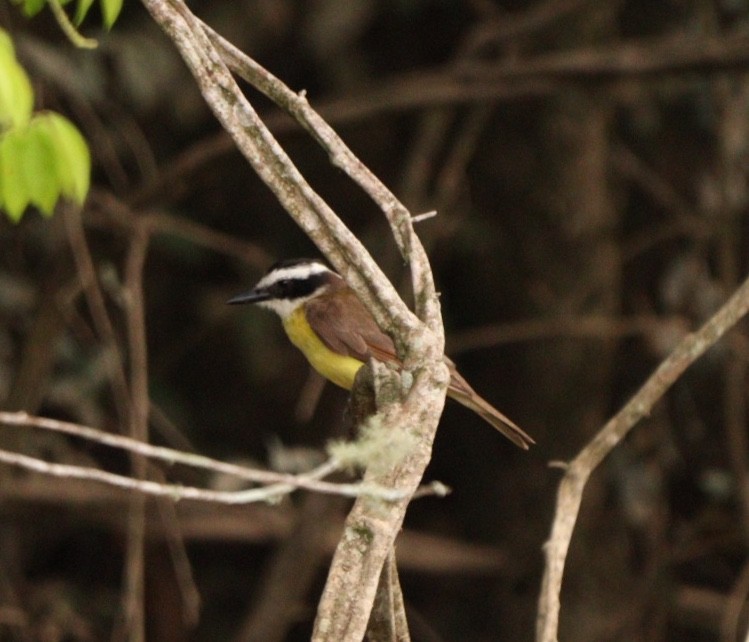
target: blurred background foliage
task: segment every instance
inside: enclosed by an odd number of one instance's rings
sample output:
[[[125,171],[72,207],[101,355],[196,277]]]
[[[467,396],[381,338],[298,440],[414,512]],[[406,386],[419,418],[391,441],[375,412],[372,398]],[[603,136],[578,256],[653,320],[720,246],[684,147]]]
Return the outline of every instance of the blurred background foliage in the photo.
[[[397,551],[414,640],[532,640],[538,587],[559,473],[547,463],[572,457],[685,335],[708,318],[747,272],[747,145],[749,129],[749,5],[741,0],[242,0],[194,2],[192,11],[296,90],[303,90],[364,162],[416,213],[437,209],[437,216],[418,224],[441,290],[449,353],[478,390],[532,434],[539,445],[521,453],[461,408],[446,408],[428,475],[455,489],[447,499],[422,499],[411,506]],[[345,393],[318,384],[269,313],[226,307],[226,299],[251,285],[274,259],[317,254],[220,130],[172,46],[137,2],[127,2],[117,23],[94,51],[73,50],[46,11],[29,21],[5,1],[0,16],[34,85],[38,109],[54,109],[74,121],[92,146],[93,188],[81,216],[65,210],[50,220],[29,214],[17,226],[0,218],[0,393],[1,405],[123,432],[113,346],[126,347],[124,268],[136,222],[149,216],[151,235],[144,278],[152,441],[224,458],[292,468],[344,431]],[[744,638],[749,516],[747,425],[747,341],[742,327],[694,366],[590,481],[577,528],[562,597],[562,640],[725,641]],[[149,506],[144,599],[149,640],[308,640],[316,602],[347,503],[300,494],[276,507]],[[0,638],[24,640],[125,639],[122,611],[127,497],[89,484],[62,483],[2,469],[0,491]],[[373,253],[408,298],[407,278],[381,214],[288,118],[250,90],[251,99],[305,175]],[[2,428],[1,446],[58,461],[90,462],[126,473],[128,461],[90,445]],[[86,277],[97,276],[113,330],[104,334],[87,304]]]

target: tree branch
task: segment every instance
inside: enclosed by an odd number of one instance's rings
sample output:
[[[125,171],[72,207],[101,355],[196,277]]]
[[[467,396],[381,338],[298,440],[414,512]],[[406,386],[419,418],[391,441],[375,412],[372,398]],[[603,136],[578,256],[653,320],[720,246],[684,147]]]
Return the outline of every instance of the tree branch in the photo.
[[[230,68],[241,77],[258,89],[296,119],[328,153],[333,165],[341,169],[365,191],[380,208],[386,216],[403,259],[411,265],[412,281],[416,296],[417,314],[434,332],[441,333],[441,320],[433,280],[424,249],[414,231],[412,218],[408,210],[382,182],[359,160],[334,131],[309,104],[304,92],[295,93],[277,78],[206,25],[206,32]],[[347,279],[352,278],[346,271],[350,266],[345,264],[342,268]]]
[[[369,466],[363,481],[414,494],[431,456],[431,447],[444,404],[449,377],[443,360],[444,341],[440,310],[426,255],[412,228],[408,211],[375,179],[309,107],[303,94],[285,105],[295,116],[301,112],[307,120],[302,120],[338,165],[369,190],[382,206],[402,252],[410,264],[417,310],[423,323],[409,310],[358,240],[317,193],[313,191],[262,122],[237,85],[201,23],[180,0],[142,0],[153,17],[174,42],[197,81],[204,98],[245,157],[298,224],[350,283],[382,328],[392,334],[404,360],[404,372],[396,374],[379,370],[374,382],[397,379],[387,405],[377,414],[377,421],[394,430],[402,430],[414,436],[413,451],[396,465]],[[363,638],[382,566],[401,526],[409,498],[394,502],[357,501],[348,518],[344,535],[334,559],[318,612],[314,639],[341,640]],[[276,79],[261,74],[277,94],[289,98],[293,94]],[[356,593],[360,599],[347,599]]]
[[[326,202],[312,189],[264,124],[238,86],[221,56],[209,39],[202,22],[192,14],[181,0],[144,0],[144,4],[156,21],[173,41],[193,74],[205,100],[244,156],[284,207],[310,238],[357,291],[383,327],[396,328],[401,332],[418,330],[418,322],[402,301],[360,242],[335,214]]]
[[[172,484],[166,484],[149,481],[143,484],[138,480],[87,467],[63,464],[56,464],[0,450],[0,461],[12,465],[53,476],[93,480],[119,487],[137,490],[147,495],[164,496],[174,499],[192,499],[230,504],[243,504],[261,501],[272,501],[296,489],[303,489],[319,493],[355,498],[367,494],[385,501],[401,500],[407,496],[405,492],[358,483],[326,482],[321,479],[341,470],[341,465],[334,459],[330,459],[311,471],[298,475],[250,468],[220,461],[201,455],[149,444],[138,440],[51,418],[32,416],[24,412],[0,412],[0,424],[12,426],[43,429],[76,437],[111,447],[121,449],[132,454],[173,465],[178,464],[238,478],[247,482],[262,484],[267,488],[236,491],[214,491]],[[438,481],[419,489],[415,496],[437,495],[444,496],[450,490]]]
[[[632,398],[601,430],[577,456],[567,465],[558,490],[555,514],[550,536],[545,546],[546,564],[540,595],[536,637],[538,642],[556,642],[560,608],[560,595],[565,563],[582,499],[584,489],[590,475],[603,460],[622,440],[637,422],[648,415],[653,407],[686,369],[712,346],[749,311],[749,279],[747,279],[721,309],[695,333],[685,337]]]

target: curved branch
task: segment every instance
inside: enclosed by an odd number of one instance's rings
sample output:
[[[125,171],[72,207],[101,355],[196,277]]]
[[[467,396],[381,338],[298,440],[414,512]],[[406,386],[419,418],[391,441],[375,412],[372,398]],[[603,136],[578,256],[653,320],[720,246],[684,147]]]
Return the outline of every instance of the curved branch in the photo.
[[[284,106],[297,116],[329,153],[330,157],[371,194],[384,210],[400,248],[410,265],[419,320],[408,308],[362,245],[319,195],[312,190],[243,95],[220,54],[213,45],[203,24],[191,13],[182,0],[142,0],[149,12],[174,42],[197,81],[204,98],[244,156],[298,224],[352,286],[382,328],[391,333],[402,354],[407,372],[397,373],[384,369],[375,374],[375,384],[390,388],[389,404],[376,417],[385,427],[413,432],[415,447],[397,464],[369,466],[363,482],[405,491],[406,499],[389,503],[359,497],[347,519],[344,534],[335,555],[319,607],[313,639],[339,642],[345,639],[363,639],[380,574],[401,525],[411,496],[416,492],[431,455],[431,448],[444,404],[449,377],[443,358],[444,340],[440,309],[425,251],[413,232],[409,212],[353,155],[327,125],[309,107],[303,93],[297,96],[268,74],[259,74],[279,94],[289,99]],[[354,585],[360,593],[360,599],[350,600],[342,588]]]
[[[587,480],[595,469],[628,433],[637,422],[648,415],[655,404],[677,380],[685,370],[711,347],[749,311],[749,279],[747,279],[717,313],[696,332],[685,337],[632,398],[600,431],[567,466],[558,490],[555,514],[550,536],[545,546],[546,563],[540,596],[536,636],[537,642],[556,642],[560,608],[560,595],[565,563]]]
[[[341,169],[366,192],[384,213],[391,227],[397,245],[404,260],[410,262],[418,316],[425,321],[433,332],[441,333],[441,324],[434,284],[425,251],[414,230],[412,218],[408,210],[395,196],[352,152],[333,129],[310,105],[305,96],[305,92],[295,93],[267,70],[207,26],[206,32],[230,68],[295,118],[328,153],[333,165]],[[350,281],[349,265],[341,265],[345,277]]]

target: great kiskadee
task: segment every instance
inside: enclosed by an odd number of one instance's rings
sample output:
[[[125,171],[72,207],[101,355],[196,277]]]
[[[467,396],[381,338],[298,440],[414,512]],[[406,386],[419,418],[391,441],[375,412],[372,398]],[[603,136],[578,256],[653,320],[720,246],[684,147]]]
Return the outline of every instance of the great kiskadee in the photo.
[[[339,275],[316,259],[293,259],[279,262],[273,265],[252,290],[228,300],[230,304],[256,303],[277,313],[289,338],[321,375],[342,388],[351,390],[358,371],[369,358],[400,366],[393,340],[382,331],[355,293]],[[445,357],[451,377],[447,395],[473,411],[521,448],[526,449],[535,441],[512,421],[477,394],[459,373],[451,360]]]

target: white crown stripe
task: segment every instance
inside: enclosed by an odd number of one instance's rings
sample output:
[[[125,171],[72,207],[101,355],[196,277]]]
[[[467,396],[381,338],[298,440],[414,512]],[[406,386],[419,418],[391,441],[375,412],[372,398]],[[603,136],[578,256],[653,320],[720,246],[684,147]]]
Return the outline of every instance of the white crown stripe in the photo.
[[[296,279],[303,280],[313,275],[331,272],[326,266],[320,263],[310,263],[277,269],[266,275],[259,281],[256,287],[267,287],[272,284],[281,280],[290,279],[294,280]]]

